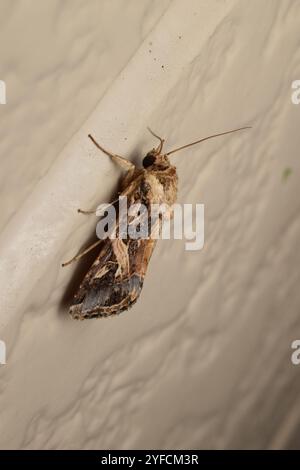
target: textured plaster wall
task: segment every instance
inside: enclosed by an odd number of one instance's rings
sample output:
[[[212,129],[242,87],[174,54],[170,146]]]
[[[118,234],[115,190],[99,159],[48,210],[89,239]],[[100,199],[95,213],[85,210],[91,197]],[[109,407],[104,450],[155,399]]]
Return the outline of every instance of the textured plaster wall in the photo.
[[[299,447],[300,417],[300,369],[290,363],[291,341],[300,338],[300,241],[299,136],[300,107],[291,103],[291,81],[300,78],[299,55],[299,28],[300,2],[293,0],[188,0],[159,1],[141,0],[50,0],[0,0],[0,77],[7,85],[7,105],[0,105],[1,198],[0,235],[0,337],[7,345],[7,364],[0,367],[0,448],[280,448]],[[248,124],[253,125],[253,130],[214,140],[173,156],[180,178],[179,202],[205,203],[205,246],[201,252],[186,252],[183,241],[160,241],[150,265],[142,296],[133,309],[117,318],[76,323],[68,317],[68,304],[89,260],[63,269],[60,265],[93,237],[96,220],[77,214],[77,207],[90,208],[113,197],[121,171],[88,143],[87,134],[92,132],[106,147],[136,160],[154,145],[152,136],[145,130],[148,125],[167,139],[168,150],[203,136]]]

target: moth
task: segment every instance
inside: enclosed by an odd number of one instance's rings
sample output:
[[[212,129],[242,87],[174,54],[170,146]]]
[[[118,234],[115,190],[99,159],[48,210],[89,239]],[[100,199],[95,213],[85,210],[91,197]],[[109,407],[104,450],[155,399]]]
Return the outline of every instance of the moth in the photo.
[[[84,278],[70,308],[70,314],[72,318],[81,320],[115,315],[127,310],[136,302],[140,295],[149,262],[157,241],[152,231],[147,238],[107,238],[98,241],[61,266],[65,266],[78,259],[97,246],[101,245],[97,256]],[[142,168],[139,168],[130,161],[105,149],[90,135],[88,136],[98,149],[108,156],[125,171],[121,184],[119,196],[126,196],[128,205],[142,203],[150,210],[152,204],[165,204],[169,208],[165,216],[172,218],[172,206],[176,201],[177,197],[178,179],[176,167],[170,163],[169,157],[176,152],[212,138],[228,134],[249,128],[248,126],[212,135],[182,146],[163,154],[164,140],[149,129],[153,136],[159,140],[158,146],[147,153],[142,162]],[[163,219],[159,218],[156,226],[150,230],[160,230]],[[92,213],[96,211],[85,211],[78,209],[80,213]],[[118,232],[118,220],[114,231]]]

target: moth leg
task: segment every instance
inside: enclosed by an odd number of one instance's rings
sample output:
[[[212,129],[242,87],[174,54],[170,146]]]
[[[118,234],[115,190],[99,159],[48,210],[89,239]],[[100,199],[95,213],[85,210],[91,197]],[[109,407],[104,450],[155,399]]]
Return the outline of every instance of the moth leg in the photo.
[[[77,210],[78,213],[89,215],[87,214],[96,214],[97,210],[98,209],[94,210],[95,209],[91,210],[83,210],[79,208]]]
[[[98,210],[99,204],[98,207],[96,209],[88,210],[77,209],[78,213],[87,214],[94,214],[96,215]],[[116,199],[110,203],[104,204],[106,203],[101,204],[102,206],[105,205],[106,207],[107,208],[113,205],[117,202],[118,202],[118,199]]]
[[[63,263],[62,262],[62,267],[64,267],[72,263],[73,262],[78,260],[93,249],[100,244],[103,240],[99,239],[98,241],[91,245],[86,249],[83,252],[79,253],[68,261]]]
[[[133,178],[135,170],[128,170],[122,179],[120,190],[118,194],[119,194],[119,198],[121,196],[126,196],[130,194],[136,186],[136,182]]]
[[[92,141],[101,151],[107,155],[116,163],[121,167],[124,169],[129,170],[133,170],[135,169],[135,165],[130,161],[125,158],[118,155],[110,152],[105,149],[89,134],[88,136]]]

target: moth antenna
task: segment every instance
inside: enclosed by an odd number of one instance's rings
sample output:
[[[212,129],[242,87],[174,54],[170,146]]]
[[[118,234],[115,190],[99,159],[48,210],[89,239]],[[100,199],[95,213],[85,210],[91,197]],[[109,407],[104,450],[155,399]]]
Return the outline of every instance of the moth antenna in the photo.
[[[221,136],[232,133],[242,130],[253,128],[250,126],[247,126],[243,127],[217,134],[211,135],[207,137],[203,138],[199,140],[185,145],[175,149],[163,155],[168,156],[178,151],[189,147],[207,140],[211,139],[215,137]]]
[[[148,128],[147,126],[148,131],[155,137],[160,140],[160,143],[156,150],[157,154],[160,154],[162,150],[164,142],[165,142],[165,139],[163,139],[152,131],[149,126]]]

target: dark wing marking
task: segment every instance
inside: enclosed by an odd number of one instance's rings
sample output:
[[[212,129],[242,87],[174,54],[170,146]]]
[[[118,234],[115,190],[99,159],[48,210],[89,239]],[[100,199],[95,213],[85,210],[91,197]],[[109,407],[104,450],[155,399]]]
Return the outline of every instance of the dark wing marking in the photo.
[[[117,239],[113,240],[108,239],[103,242],[103,246],[99,255],[84,278],[79,290],[74,299],[74,303],[70,308],[70,313],[73,318],[78,319],[92,318],[117,314],[131,307],[137,300],[142,290],[145,273],[156,242],[154,239],[126,240],[121,240]]]

